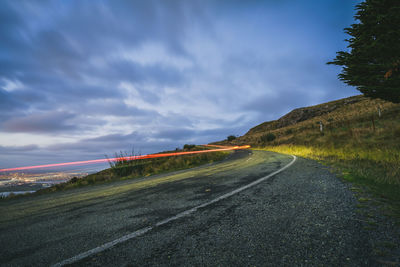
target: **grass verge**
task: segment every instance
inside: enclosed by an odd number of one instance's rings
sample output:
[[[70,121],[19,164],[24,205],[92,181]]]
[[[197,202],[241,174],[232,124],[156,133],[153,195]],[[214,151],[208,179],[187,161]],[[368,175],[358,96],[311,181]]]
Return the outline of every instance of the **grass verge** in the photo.
[[[166,157],[150,159],[144,159],[128,161],[121,159],[114,163],[110,163],[110,168],[104,170],[81,178],[75,177],[66,182],[62,183],[46,188],[37,191],[33,194],[42,194],[59,191],[62,191],[74,188],[99,184],[103,184],[109,182],[145,177],[153,175],[187,169],[210,163],[221,161],[227,157],[232,152],[224,151],[219,152],[215,152],[196,154],[177,156]],[[3,199],[22,197],[25,195],[11,195]],[[204,148],[193,147],[188,150],[203,150]],[[121,153],[120,157],[126,156]]]
[[[375,200],[383,204],[385,214],[395,218],[400,221],[400,185],[397,180],[399,172],[399,162],[394,159],[399,155],[400,151],[378,151],[368,150],[360,148],[356,149],[336,148],[329,148],[321,146],[281,145],[262,148],[263,149],[280,153],[291,154],[319,161],[324,164],[333,167],[339,173],[344,180],[350,182],[365,192],[375,196]]]
[[[211,152],[209,153],[196,154],[190,155],[176,156],[160,158],[118,162],[110,168],[88,176],[81,178],[72,179],[68,182],[59,184],[52,187],[41,190],[37,193],[61,190],[77,187],[96,184],[113,181],[130,179],[181,170],[191,168],[205,164],[223,160],[230,152]]]
[[[393,215],[400,220],[400,105],[377,99],[371,99],[361,96],[355,96],[314,106],[297,109],[274,121],[265,122],[251,129],[243,136],[232,141],[235,145],[247,144],[264,149],[277,152],[291,154],[320,161],[327,165],[334,167],[340,173],[343,179],[352,183],[362,192],[372,194],[377,201],[384,204],[386,214]]]

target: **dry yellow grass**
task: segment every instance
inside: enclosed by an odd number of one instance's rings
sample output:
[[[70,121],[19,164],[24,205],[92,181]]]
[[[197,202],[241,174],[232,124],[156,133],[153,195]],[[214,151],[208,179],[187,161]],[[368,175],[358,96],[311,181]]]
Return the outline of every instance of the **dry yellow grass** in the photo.
[[[389,203],[391,213],[400,218],[400,105],[377,99],[369,99],[362,96],[357,96],[330,102],[292,112],[276,121],[263,123],[253,128],[243,136],[231,142],[237,144],[249,144],[255,148],[290,154],[317,160],[334,167],[337,171],[341,173],[343,178],[362,188]],[[273,140],[264,137],[272,134],[277,138]],[[323,133],[320,132],[320,121],[323,125]],[[228,143],[224,140],[221,144]]]
[[[358,103],[344,104],[346,99],[331,102],[312,107],[314,113],[327,106],[337,105],[336,110],[317,116],[312,116],[308,119],[285,127],[260,131],[261,126],[255,131],[251,131],[234,141],[238,143],[248,143],[256,147],[263,148],[279,152],[295,154],[301,156],[321,160],[328,160],[332,162],[347,162],[348,167],[355,166],[358,174],[366,175],[370,178],[383,183],[400,185],[400,105],[381,100],[374,100],[363,97],[357,95]],[[276,139],[270,142],[266,142],[261,137],[269,133],[275,134]],[[324,125],[322,134],[320,130],[320,121]],[[377,113],[380,108],[381,116]],[[380,171],[371,171],[375,169]]]

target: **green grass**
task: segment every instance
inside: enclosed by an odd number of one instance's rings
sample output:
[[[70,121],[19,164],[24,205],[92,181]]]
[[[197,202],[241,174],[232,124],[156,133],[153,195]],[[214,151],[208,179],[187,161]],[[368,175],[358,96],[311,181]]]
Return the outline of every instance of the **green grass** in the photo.
[[[386,214],[400,219],[400,185],[398,182],[398,178],[393,170],[398,171],[396,162],[392,162],[383,156],[383,159],[377,156],[373,159],[366,160],[361,157],[353,157],[351,155],[344,155],[343,151],[329,150],[325,150],[321,147],[317,148],[312,146],[306,147],[304,146],[287,145],[275,146],[264,148],[266,150],[295,155],[320,161],[324,164],[333,167],[344,180],[353,184],[352,191],[365,192],[371,194],[382,204],[386,206],[385,211]],[[362,197],[358,200],[362,203],[368,202],[366,197]]]
[[[166,157],[150,159],[145,159],[129,161],[121,159],[114,163],[110,163],[110,168],[104,170],[81,178],[77,178],[75,177],[66,182],[58,184],[48,188],[41,189],[34,193],[38,195],[58,191],[62,191],[74,188],[106,183],[116,181],[132,179],[181,170],[196,167],[198,166],[223,160],[230,152],[222,151],[224,152],[215,152],[187,155]],[[26,195],[12,195],[3,199],[24,197]],[[196,147],[192,147],[184,150],[204,150],[204,148]],[[127,156],[121,153],[119,157]]]
[[[63,190],[75,187],[101,183],[119,180],[123,180],[136,178],[146,176],[186,169],[221,160],[225,158],[229,152],[212,152],[206,153],[189,155],[166,157],[160,158],[118,162],[108,169],[102,171],[79,179],[75,179],[66,183],[59,184],[53,187],[45,189],[42,191]]]
[[[345,100],[341,100],[323,104],[313,107],[316,115],[306,120],[281,128],[277,127],[277,121],[264,123],[255,127],[245,135],[235,140],[236,144],[249,144],[258,148],[277,152],[295,155],[316,160],[333,167],[340,173],[344,180],[351,182],[353,186],[372,194],[381,202],[387,206],[386,211],[396,217],[400,218],[400,105],[378,100],[373,100],[361,97],[361,101],[355,103],[344,105]],[[340,108],[318,116],[318,107],[323,107],[329,105],[336,105]],[[268,141],[263,137],[270,133],[276,136],[275,140]],[[319,125],[320,120],[324,125],[323,133],[320,132]],[[378,116],[377,107],[381,107],[382,113],[381,117]]]

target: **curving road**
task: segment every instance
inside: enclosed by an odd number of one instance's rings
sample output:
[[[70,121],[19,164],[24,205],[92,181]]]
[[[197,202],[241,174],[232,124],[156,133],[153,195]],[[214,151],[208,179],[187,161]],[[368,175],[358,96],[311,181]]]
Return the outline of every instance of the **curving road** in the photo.
[[[367,238],[355,209],[356,201],[346,186],[325,168],[316,162],[271,152],[242,150],[234,153],[225,161],[188,170],[129,181],[125,181],[44,195],[0,202],[0,262],[2,266],[45,265],[71,265],[120,266],[128,265],[139,266],[168,265],[238,265],[253,266],[302,265],[359,266],[373,264]]]

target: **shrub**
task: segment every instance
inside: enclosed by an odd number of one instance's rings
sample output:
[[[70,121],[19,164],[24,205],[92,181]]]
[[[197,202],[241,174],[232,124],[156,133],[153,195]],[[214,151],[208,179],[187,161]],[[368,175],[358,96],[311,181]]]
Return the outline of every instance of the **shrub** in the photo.
[[[400,127],[397,127],[394,131],[394,135],[395,137],[399,137],[400,139]]]
[[[288,135],[293,133],[293,129],[289,129],[285,131],[285,134]]]
[[[272,133],[268,133],[262,136],[261,137],[261,141],[265,143],[268,142],[270,142],[276,139],[276,136]]]
[[[70,181],[70,183],[74,183],[78,182],[78,178],[76,177],[72,177],[74,178],[70,179],[69,183]]]
[[[236,139],[236,136],[232,135],[230,135],[227,137],[227,141],[232,141]]]
[[[196,145],[194,144],[185,144],[183,147],[184,150],[190,150],[196,147]]]

